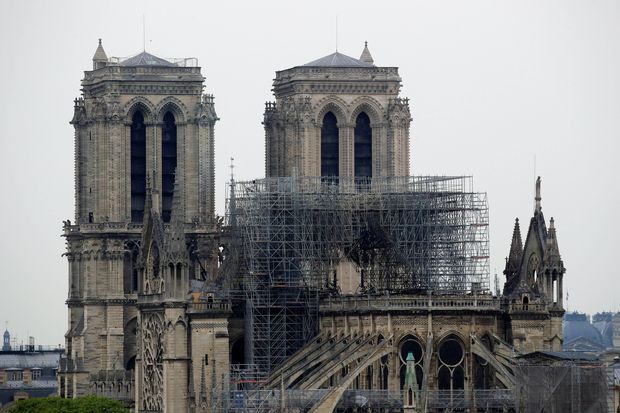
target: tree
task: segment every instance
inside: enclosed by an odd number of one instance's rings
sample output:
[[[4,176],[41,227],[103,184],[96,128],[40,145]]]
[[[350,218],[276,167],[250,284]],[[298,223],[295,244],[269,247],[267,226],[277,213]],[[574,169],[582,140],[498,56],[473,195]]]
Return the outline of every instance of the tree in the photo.
[[[101,397],[93,396],[87,396],[74,399],[67,399],[58,397],[34,398],[18,401],[9,411],[9,413],[25,413],[29,412],[50,413],[129,413],[129,409],[125,408],[122,402]]]

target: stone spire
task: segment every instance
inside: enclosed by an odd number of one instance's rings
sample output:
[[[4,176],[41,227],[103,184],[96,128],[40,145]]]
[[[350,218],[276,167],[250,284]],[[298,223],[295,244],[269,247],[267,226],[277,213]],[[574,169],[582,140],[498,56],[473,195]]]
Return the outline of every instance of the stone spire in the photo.
[[[151,214],[153,205],[152,192],[152,188],[150,183],[151,181],[149,174],[146,175],[145,197],[143,223],[146,226]]]
[[[171,216],[170,222],[165,244],[169,256],[168,261],[176,264],[178,263],[187,264],[189,258],[185,241],[184,224],[184,214],[182,202],[182,195],[181,190],[183,186],[182,183],[182,174],[176,173],[175,177]]]
[[[9,351],[11,350],[10,341],[10,334],[8,330],[8,326],[6,326],[5,331],[3,335],[3,344],[2,351]],[[5,323],[8,324],[8,323],[9,322]]]
[[[503,272],[506,278],[503,291],[504,295],[507,295],[515,289],[519,280],[519,270],[523,253],[523,246],[522,242],[519,221],[516,217],[515,223],[509,255],[506,259],[506,265]]]
[[[367,46],[367,41],[365,41],[365,46],[359,60],[366,63],[373,64],[374,64],[374,61],[370,52]]]
[[[539,175],[536,181],[536,186],[535,205],[535,212],[540,212],[541,210],[541,179]]]
[[[517,266],[520,260],[523,250],[521,235],[519,221],[516,217],[513,233],[510,251],[508,261],[514,262]]]
[[[409,352],[406,359],[406,367],[405,378],[404,395],[405,399],[403,405],[405,413],[414,413],[418,411],[418,403],[419,405],[418,394],[419,391],[415,369],[415,359],[412,353]]]
[[[93,60],[93,70],[95,70],[106,66],[107,64],[108,59],[102,45],[102,40],[100,37],[98,46],[92,60]]]
[[[556,231],[554,223],[554,219],[555,218],[551,217],[547,235],[545,253],[545,258],[549,257],[550,258],[555,258],[560,256],[559,251],[558,243],[557,242]]]

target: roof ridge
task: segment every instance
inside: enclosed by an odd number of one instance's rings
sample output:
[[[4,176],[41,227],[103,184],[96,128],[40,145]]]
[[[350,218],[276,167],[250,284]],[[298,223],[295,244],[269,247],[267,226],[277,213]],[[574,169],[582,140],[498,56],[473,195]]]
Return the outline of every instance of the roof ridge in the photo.
[[[302,66],[315,67],[375,67],[373,64],[366,62],[360,60],[337,51],[335,52],[317,59],[305,64]]]

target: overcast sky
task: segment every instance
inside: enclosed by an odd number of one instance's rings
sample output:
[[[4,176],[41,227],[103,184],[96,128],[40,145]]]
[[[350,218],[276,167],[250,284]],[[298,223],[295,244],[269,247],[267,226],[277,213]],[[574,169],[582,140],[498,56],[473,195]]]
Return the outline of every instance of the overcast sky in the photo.
[[[270,90],[275,71],[302,64],[333,52],[336,47],[336,15],[338,19],[338,51],[358,58],[366,40],[377,66],[398,66],[403,80],[402,96],[410,98],[413,174],[472,174],[477,191],[487,192],[490,206],[491,271],[501,274],[508,251],[515,217],[520,217],[524,232],[532,214],[535,174],[542,175],[542,205],[546,218],[555,217],[560,251],[567,269],[564,290],[569,293],[568,309],[589,312],[620,310],[618,270],[620,117],[620,2],[614,0],[502,1],[279,1],[193,1],[4,1],[0,18],[0,92],[3,100],[1,120],[0,207],[4,227],[0,237],[0,321],[8,320],[10,331],[24,340],[29,333],[41,344],[61,344],[66,328],[67,267],[61,230],[62,219],[73,218],[73,127],[69,125],[84,70],[90,70],[98,38],[102,38],[108,56],[128,56],[143,50],[143,14],[146,19],[146,50],[162,57],[197,57],[206,80],[206,92],[215,94],[216,109],[221,119],[216,126],[216,201],[218,213],[224,213],[224,189],[231,155],[235,157],[236,177],[249,179],[264,176],[264,134],[261,123],[265,101],[273,99]]]

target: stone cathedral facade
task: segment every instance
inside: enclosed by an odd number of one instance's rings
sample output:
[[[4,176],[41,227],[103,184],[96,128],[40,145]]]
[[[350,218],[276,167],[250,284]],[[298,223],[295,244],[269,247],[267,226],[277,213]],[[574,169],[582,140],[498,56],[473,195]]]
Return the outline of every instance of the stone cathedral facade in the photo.
[[[194,59],[165,60],[144,52],[128,59],[108,58],[100,42],[93,59],[93,69],[84,73],[81,97],[75,100],[72,124],[75,130],[75,219],[64,224],[69,266],[68,327],[66,334],[66,356],[61,362],[59,376],[61,396],[72,397],[95,393],[135,401],[140,411],[181,411],[180,406],[187,403],[187,386],[177,395],[171,380],[190,374],[188,347],[189,328],[205,329],[204,335],[196,335],[195,349],[201,348],[200,342],[214,337],[218,318],[227,311],[211,308],[215,322],[204,322],[204,311],[196,310],[190,318],[187,302],[190,281],[217,278],[217,254],[219,227],[214,217],[214,127],[217,120],[213,96],[204,93],[204,78]],[[201,384],[200,375],[204,368],[197,368],[194,383]],[[204,359],[210,351],[204,350],[199,358]]]
[[[84,73],[81,96],[74,101],[75,155],[75,218],[64,223],[69,287],[66,351],[59,368],[59,392],[64,398],[95,394],[124,400],[138,412],[185,412],[228,411],[242,397],[245,404],[255,393],[233,393],[229,387],[233,368],[238,369],[251,358],[251,342],[245,329],[243,291],[228,295],[247,280],[243,263],[230,261],[241,256],[232,231],[228,231],[214,213],[214,130],[217,119],[213,96],[204,93],[204,78],[195,59],[163,59],[145,52],[126,59],[108,58],[100,42],[93,59],[93,69]],[[505,271],[507,280],[502,294],[497,297],[471,289],[466,293],[436,298],[417,292],[387,295],[360,293],[361,272],[354,269],[356,260],[342,261],[333,275],[340,294],[322,294],[317,311],[316,337],[260,380],[270,398],[282,389],[325,391],[326,396],[310,411],[332,411],[346,389],[404,392],[403,410],[417,413],[424,402],[418,391],[487,389],[491,386],[511,386],[510,357],[517,352],[560,350],[562,341],[562,283],[565,270],[559,251],[553,217],[548,227],[541,210],[540,179],[536,184],[536,206],[523,244],[517,219]],[[344,192],[344,182],[371,182],[373,178],[407,180],[410,174],[410,101],[400,96],[401,80],[397,68],[376,66],[366,45],[359,60],[337,52],[307,64],[276,72],[274,83],[275,102],[267,103],[264,114],[266,173],[267,178],[319,178],[320,185]],[[354,274],[345,280],[338,271]],[[287,404],[283,395],[278,403]]]

